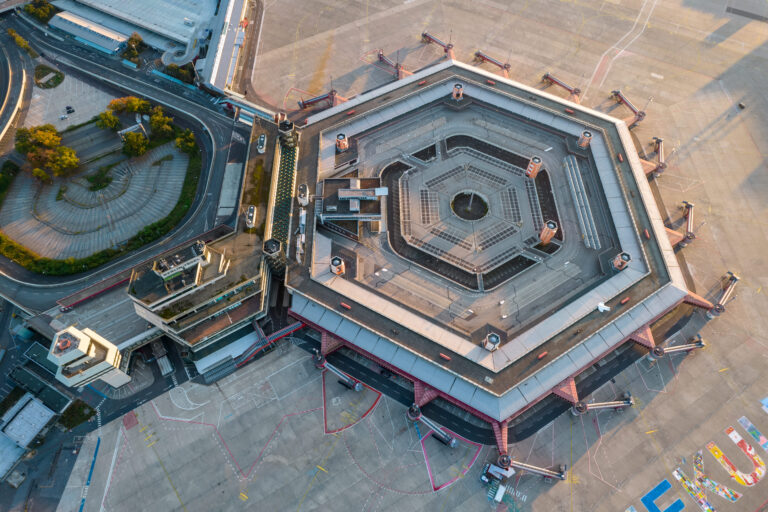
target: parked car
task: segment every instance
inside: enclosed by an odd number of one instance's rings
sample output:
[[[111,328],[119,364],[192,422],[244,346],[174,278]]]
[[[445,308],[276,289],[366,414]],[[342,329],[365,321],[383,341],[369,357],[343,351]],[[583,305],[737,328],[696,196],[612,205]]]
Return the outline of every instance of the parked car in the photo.
[[[248,208],[246,218],[246,226],[249,230],[250,229],[254,228],[255,224],[255,206],[251,204]]]
[[[262,154],[265,153],[266,141],[266,136],[265,134],[261,134],[258,139],[257,142],[257,149],[258,153]]]

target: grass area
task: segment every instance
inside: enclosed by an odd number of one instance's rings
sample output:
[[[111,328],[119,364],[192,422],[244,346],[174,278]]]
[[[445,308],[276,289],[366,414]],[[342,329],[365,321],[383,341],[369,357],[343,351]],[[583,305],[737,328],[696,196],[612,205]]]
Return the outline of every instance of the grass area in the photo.
[[[155,166],[159,166],[163,163],[161,162],[169,161],[173,160],[174,156],[173,154],[169,154],[155,161],[152,165]]]
[[[168,137],[150,136],[147,151],[149,151],[167,143],[173,141],[182,134],[182,130],[175,125],[172,125],[173,129],[173,134]]]
[[[90,184],[89,189],[91,191],[97,191],[106,188],[113,181],[113,177],[108,172],[117,164],[110,164],[112,165],[103,166],[98,169],[96,173],[85,177]]]
[[[75,125],[71,125],[67,127],[67,128],[60,132],[61,134],[69,132],[95,122],[98,121],[99,117],[98,116],[94,116],[89,120]]]
[[[8,395],[0,403],[0,416],[3,414],[16,404],[21,397],[23,397],[26,392],[23,388],[19,387],[14,387]]]
[[[59,201],[63,199],[66,192],[67,191],[67,187],[65,185],[61,185],[57,193],[56,197],[56,201]]]
[[[62,72],[45,65],[36,65],[34,73],[34,80],[36,85],[41,88],[47,89],[54,88],[61,84],[64,78],[64,74]],[[52,73],[54,76],[43,83],[41,80]]]
[[[250,174],[250,186],[247,186],[243,196],[244,204],[258,206],[262,206],[266,209],[269,194],[270,178],[267,172],[265,172],[263,159],[260,159],[255,162]],[[260,236],[264,235],[265,219],[262,219],[262,222],[256,227],[252,231]]]
[[[91,418],[95,414],[95,410],[80,400],[76,400],[63,412],[58,422],[67,429],[71,429],[83,423]]]
[[[45,275],[69,275],[87,271],[98,267],[120,256],[137,249],[165,235],[184,218],[195,198],[202,167],[202,156],[196,147],[190,156],[185,179],[179,199],[173,210],[164,218],[145,227],[119,248],[108,248],[84,258],[69,258],[62,260],[42,257],[6,236],[0,232],[0,254],[30,271]]]

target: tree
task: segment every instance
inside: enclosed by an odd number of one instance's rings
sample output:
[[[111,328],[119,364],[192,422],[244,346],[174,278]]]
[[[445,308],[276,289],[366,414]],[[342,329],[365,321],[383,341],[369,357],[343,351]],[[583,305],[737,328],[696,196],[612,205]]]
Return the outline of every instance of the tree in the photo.
[[[129,156],[141,156],[148,150],[148,140],[141,132],[130,132],[125,134],[124,139],[123,152]]]
[[[177,136],[175,143],[177,148],[186,153],[191,154],[197,150],[197,146],[194,134],[191,130],[187,129],[178,137]]]
[[[55,153],[49,161],[48,169],[52,170],[55,176],[62,176],[68,174],[68,172],[78,167],[79,163],[79,159],[73,149],[63,146],[57,147]]]
[[[132,96],[125,97],[112,99],[108,105],[108,110],[119,113],[121,112],[140,113],[144,114],[150,112],[150,104],[148,101]]]
[[[144,45],[142,37],[138,33],[134,31],[131,35],[127,41],[127,46],[141,52],[142,48],[143,50]]]
[[[99,114],[99,118],[96,123],[100,128],[109,129],[116,131],[122,126],[119,119],[111,110],[107,110]]]
[[[24,154],[28,153],[37,147],[41,147],[54,148],[60,145],[61,141],[61,137],[55,127],[49,123],[44,125],[27,128],[21,128],[17,130],[15,147],[18,152]]]
[[[161,106],[156,106],[151,110],[150,123],[151,130],[153,136],[159,139],[168,139],[173,136],[174,132],[172,124],[173,118],[164,115],[163,110]]]
[[[39,168],[34,168],[32,171],[32,175],[41,182],[44,183],[51,183],[52,181],[51,177],[43,170]]]
[[[48,0],[34,0],[23,8],[25,11],[39,20],[43,22],[48,22],[55,12],[54,7],[50,4]]]
[[[39,172],[45,173],[50,178],[46,171],[50,171],[57,176],[64,175],[79,165],[79,160],[74,150],[68,147],[61,146],[61,136],[52,124],[17,129],[15,146],[17,151],[25,155],[29,163],[33,168],[33,175],[42,181],[47,182]],[[40,170],[36,174],[35,169]]]

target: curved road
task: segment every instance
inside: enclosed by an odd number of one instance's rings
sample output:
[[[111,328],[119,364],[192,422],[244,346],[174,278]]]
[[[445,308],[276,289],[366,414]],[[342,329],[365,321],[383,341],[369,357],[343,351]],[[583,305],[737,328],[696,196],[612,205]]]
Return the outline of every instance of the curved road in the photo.
[[[150,75],[142,70],[131,70],[122,65],[120,57],[111,57],[74,43],[67,39],[60,41],[46,36],[28,22],[14,14],[6,18],[2,31],[11,27],[30,42],[31,46],[67,73],[84,76],[85,80],[101,82],[106,87],[145,97],[166,107],[182,124],[202,127],[203,133],[197,130],[205,161],[211,165],[200,175],[203,186],[184,221],[162,240],[89,273],[63,277],[42,276],[30,272],[5,258],[0,257],[0,293],[24,308],[33,311],[43,311],[54,306],[56,300],[136,264],[214,227],[219,196],[226,163],[244,161],[250,130],[236,127],[232,118],[225,115],[210,101],[211,97],[201,91],[195,91]],[[233,130],[240,134],[239,141],[232,139]]]

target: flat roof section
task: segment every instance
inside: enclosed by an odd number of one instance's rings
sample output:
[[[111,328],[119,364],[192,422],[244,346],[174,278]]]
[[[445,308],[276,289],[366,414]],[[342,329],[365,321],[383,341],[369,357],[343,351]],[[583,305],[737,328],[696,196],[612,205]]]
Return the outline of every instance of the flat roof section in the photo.
[[[56,14],[49,23],[49,25],[81,38],[87,41],[102,47],[114,53],[118,51],[127,40],[128,36],[119,32],[110,29],[71,12],[64,11]]]
[[[212,16],[215,8],[215,0],[76,0],[80,3],[108,14],[114,17],[139,26],[185,45],[189,43],[199,24],[203,23]]]
[[[32,441],[53,417],[55,413],[41,402],[28,394],[21,399],[26,401],[21,409],[15,414],[10,419],[2,428],[3,433],[20,446],[27,447]]]

